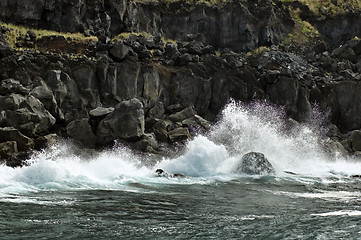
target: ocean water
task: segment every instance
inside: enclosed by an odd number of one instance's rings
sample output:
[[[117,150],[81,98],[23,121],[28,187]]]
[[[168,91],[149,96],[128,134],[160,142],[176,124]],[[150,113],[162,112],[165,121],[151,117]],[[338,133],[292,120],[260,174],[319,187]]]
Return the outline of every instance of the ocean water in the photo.
[[[187,143],[187,148],[171,157],[148,162],[123,147],[115,147],[111,150],[89,155],[78,154],[71,145],[65,143],[59,144],[33,156],[26,167],[15,169],[0,165],[0,239],[228,239],[361,239],[361,180],[350,175],[361,174],[361,161],[350,158],[346,159],[336,152],[326,152],[322,146],[327,139],[323,136],[322,113],[317,112],[306,124],[290,127],[284,117],[282,109],[260,102],[247,105],[233,102],[226,106],[218,123],[210,133],[198,136]],[[274,167],[276,174],[269,176],[249,176],[235,171],[243,155],[251,151],[263,152]],[[183,173],[186,178],[160,177],[154,172],[159,167],[170,173]]]

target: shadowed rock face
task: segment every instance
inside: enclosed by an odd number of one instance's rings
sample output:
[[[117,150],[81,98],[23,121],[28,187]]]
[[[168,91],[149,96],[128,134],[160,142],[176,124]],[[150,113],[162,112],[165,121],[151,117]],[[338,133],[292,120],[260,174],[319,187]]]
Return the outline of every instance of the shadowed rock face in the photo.
[[[184,2],[168,3],[161,1],[157,3],[134,3],[134,1],[116,0],[97,0],[91,1],[77,0],[73,1],[63,0],[5,0],[0,3],[0,21],[11,21],[19,24],[65,32],[82,32],[88,34],[100,36],[114,36],[122,32],[139,32],[144,31],[156,35],[161,35],[168,38],[184,41],[191,34],[200,37],[202,41],[215,47],[228,48],[235,50],[249,50],[261,45],[269,46],[273,44],[278,44],[291,30],[293,23],[288,13],[279,6],[273,5],[269,0],[263,0],[256,3],[254,1],[230,2],[221,7],[215,5],[211,6],[204,4],[191,4]]]
[[[237,169],[239,173],[243,173],[251,175],[261,175],[274,174],[274,169],[272,165],[267,159],[264,154],[256,152],[251,152],[246,154],[242,157],[242,161],[241,164]]]

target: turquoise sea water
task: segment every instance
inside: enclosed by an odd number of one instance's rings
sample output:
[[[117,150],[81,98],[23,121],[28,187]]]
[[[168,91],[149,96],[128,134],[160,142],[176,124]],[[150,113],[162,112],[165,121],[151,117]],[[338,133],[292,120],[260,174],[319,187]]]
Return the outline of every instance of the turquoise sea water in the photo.
[[[361,163],[357,159],[343,158],[337,153],[324,152],[322,144],[325,139],[320,136],[317,123],[300,126],[292,130],[286,129],[279,110],[261,103],[247,107],[234,103],[225,108],[222,120],[208,135],[197,137],[188,143],[186,150],[170,158],[160,159],[154,164],[145,164],[140,158],[122,147],[90,156],[76,154],[68,144],[60,144],[33,156],[28,167],[14,169],[0,165],[0,239],[361,239],[361,180],[350,176],[361,173]],[[250,176],[235,172],[242,156],[249,151],[263,152],[275,168],[276,174],[272,176]],[[154,173],[158,167],[172,173],[184,173],[187,178],[169,178],[159,177]]]

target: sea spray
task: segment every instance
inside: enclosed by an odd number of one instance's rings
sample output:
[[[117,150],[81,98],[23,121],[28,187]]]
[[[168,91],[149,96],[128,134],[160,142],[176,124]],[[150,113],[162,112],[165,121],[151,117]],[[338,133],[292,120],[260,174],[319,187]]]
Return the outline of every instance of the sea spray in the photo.
[[[119,146],[107,151],[82,154],[69,144],[61,143],[34,155],[29,161],[29,166],[13,169],[4,165],[0,166],[0,194],[15,194],[28,191],[37,191],[67,189],[103,189],[134,190],[134,186],[141,184],[149,186],[166,183],[188,184],[197,183],[205,184],[215,181],[228,181],[239,178],[247,177],[244,173],[235,174],[234,171],[238,166],[244,154],[254,151],[263,153],[276,169],[276,177],[290,176],[284,171],[295,172],[294,178],[305,176],[322,178],[332,176],[347,177],[353,174],[360,174],[361,162],[351,162],[346,159],[330,159],[329,155],[323,149],[323,139],[316,129],[307,124],[298,124],[292,128],[288,126],[283,109],[264,102],[254,102],[248,105],[239,102],[233,101],[223,110],[221,119],[208,134],[196,136],[193,140],[189,141],[181,156],[163,159],[159,158],[157,163],[151,166],[144,164],[143,158],[132,153],[129,149]],[[172,174],[179,172],[187,176],[183,179],[158,177],[155,171],[159,167]]]
[[[231,156],[236,156],[240,157],[249,152],[263,152],[274,166],[279,174],[288,169],[302,173],[306,173],[319,172],[318,165],[322,165],[330,161],[329,155],[323,148],[324,138],[311,123],[318,124],[317,119],[309,120],[307,124],[296,124],[288,129],[286,116],[282,107],[277,107],[264,101],[257,101],[247,105],[232,100],[225,108],[222,113],[222,119],[209,134],[209,139],[217,143],[223,144],[227,149]]]

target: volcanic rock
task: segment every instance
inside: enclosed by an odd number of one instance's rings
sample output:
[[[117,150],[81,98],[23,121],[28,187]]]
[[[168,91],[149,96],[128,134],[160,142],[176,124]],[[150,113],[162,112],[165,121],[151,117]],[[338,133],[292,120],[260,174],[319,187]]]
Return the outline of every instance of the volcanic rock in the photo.
[[[144,130],[145,126],[143,105],[138,99],[134,98],[120,103],[115,107],[115,111],[108,115],[105,119],[101,121],[97,129],[97,134],[98,140],[100,144],[106,144],[111,142],[119,138],[128,140],[137,139],[144,135]]]
[[[274,169],[272,165],[265,156],[264,154],[257,152],[252,152],[245,154],[242,158],[240,165],[237,169],[237,172],[252,175],[263,175],[274,174]]]

